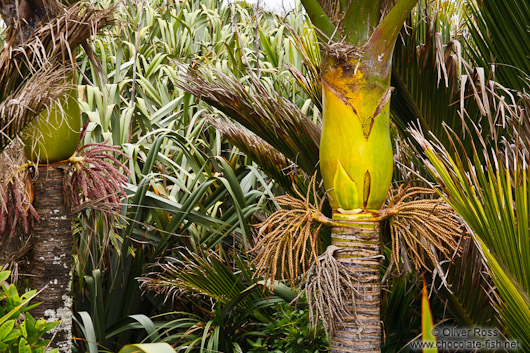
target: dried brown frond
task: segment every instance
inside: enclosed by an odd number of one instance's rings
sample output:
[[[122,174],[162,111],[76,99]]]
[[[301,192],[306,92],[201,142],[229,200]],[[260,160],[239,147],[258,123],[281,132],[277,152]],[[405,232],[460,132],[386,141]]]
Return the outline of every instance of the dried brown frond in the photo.
[[[417,185],[418,180],[421,173],[419,172],[420,168],[424,166],[424,162],[420,159],[421,155],[417,150],[416,146],[406,141],[406,139],[400,136],[396,136],[394,140],[395,148],[395,156],[394,154],[395,167],[400,179],[404,185],[415,183]]]
[[[271,215],[263,222],[259,224],[258,241],[254,248],[249,251],[257,254],[254,260],[256,266],[255,277],[261,277],[273,284],[275,279],[287,279],[294,285],[299,276],[303,275],[312,262],[316,261],[318,257],[319,233],[322,223],[315,224],[315,218],[321,215],[320,210],[324,200],[318,201],[315,184],[316,174],[310,181],[307,194],[303,195],[295,188],[299,198],[288,195],[284,195],[273,198],[282,208]],[[313,198],[314,202],[309,201]]]
[[[179,274],[183,272],[185,267],[185,263],[178,260],[174,262],[170,262],[158,263],[155,265],[159,270],[149,273],[142,277],[137,278],[141,288],[145,291],[151,291],[158,295],[165,297],[164,302],[169,299],[173,302],[183,294],[185,293],[189,295],[189,291],[185,290],[185,286],[179,278]]]
[[[43,23],[36,29],[28,40],[17,45],[15,40],[9,41],[0,51],[0,99],[0,150],[4,149],[11,141],[31,120],[47,107],[64,95],[70,85],[66,83],[65,77],[71,77],[71,68],[75,66],[75,48],[85,42],[91,35],[96,33],[111,22],[111,10],[96,10],[85,4],[78,3],[68,8],[62,8],[58,11],[56,16]]]
[[[20,144],[13,144],[12,147],[0,154],[0,237],[14,235],[18,228],[23,234],[28,234],[34,221],[38,221],[39,217],[32,205],[33,191],[30,172],[27,164]]]
[[[203,68],[195,69],[182,66],[182,73],[176,82],[177,86],[218,109],[260,137],[284,155],[290,160],[295,161],[300,168],[310,175],[315,171],[315,167],[318,163],[318,148],[322,129],[310,119],[293,103],[269,87],[265,81],[260,81],[252,75],[248,77],[248,81],[242,83],[237,79],[216,70]]]
[[[45,110],[48,107],[59,101],[59,98],[63,96],[71,86],[68,82],[67,77],[72,75],[71,68],[63,66],[55,66],[41,69],[34,73],[24,84],[24,88],[18,91],[13,95],[8,97],[0,103],[0,150],[9,144],[11,140],[21,132],[25,125],[35,118],[39,114],[35,113]]]
[[[497,115],[501,117],[506,114],[506,127],[508,131],[508,138],[502,140],[501,143],[504,148],[500,149],[501,156],[500,160],[504,160],[507,165],[505,166],[515,173],[518,161],[522,161],[530,166],[530,94],[525,92],[519,92],[519,102],[508,105],[504,101],[504,97],[498,99],[499,112]],[[525,166],[518,165],[521,170]],[[501,129],[505,128],[504,123]]]
[[[74,212],[80,212],[89,205],[92,207],[97,207],[104,212],[110,212],[121,208],[120,196],[126,197],[124,188],[127,178],[130,173],[127,167],[116,158],[115,155],[128,158],[124,153],[120,151],[120,147],[109,145],[105,143],[95,143],[86,145],[78,149],[74,155],[68,160],[69,164],[68,168],[69,172],[65,173],[63,181],[63,186],[68,204]]]
[[[336,260],[334,256],[335,252],[340,252],[341,248],[333,245],[327,248],[324,254],[317,258],[317,262],[313,263],[305,275],[303,285],[304,291],[300,293],[294,301],[296,301],[305,293],[309,307],[310,325],[315,328],[321,320],[327,333],[332,333],[344,323],[344,317],[356,314],[351,312],[351,308],[355,308],[355,299],[359,292],[355,284],[360,281],[353,271]]]
[[[458,242],[463,235],[462,222],[456,213],[440,198],[432,199],[418,198],[418,196],[435,195],[435,190],[418,187],[399,188],[393,192],[393,197],[391,201],[390,208],[394,214],[390,220],[390,224],[392,244],[392,256],[391,260],[399,270],[399,254],[407,257],[406,261],[411,261],[418,272],[422,268],[432,271],[432,267],[438,263],[438,251],[446,258],[451,258],[454,253],[459,253]],[[407,200],[416,196],[416,200],[408,201]]]

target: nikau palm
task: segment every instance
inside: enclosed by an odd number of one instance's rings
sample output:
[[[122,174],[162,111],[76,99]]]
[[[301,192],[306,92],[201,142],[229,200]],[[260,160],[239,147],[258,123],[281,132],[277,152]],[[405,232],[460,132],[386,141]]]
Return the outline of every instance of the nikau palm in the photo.
[[[323,21],[323,15],[313,23],[324,32],[325,28],[320,23],[332,23],[339,28],[333,31],[341,35],[340,42],[330,45],[323,66],[322,82],[323,88],[323,127],[320,145],[320,167],[323,181],[333,213],[333,218],[339,225],[332,227],[332,244],[340,248],[338,261],[352,270],[358,282],[356,297],[343,324],[332,334],[331,352],[379,352],[381,345],[380,305],[380,262],[381,254],[379,231],[380,210],[387,197],[393,173],[393,156],[389,125],[390,98],[391,92],[390,82],[393,50],[395,41],[405,20],[415,4],[417,0],[400,0],[381,21],[382,1],[354,1],[348,6],[338,1],[330,7],[329,2],[321,2],[328,19]],[[311,10],[317,6],[316,2],[304,1],[311,18],[318,15]]]
[[[404,1],[353,1],[303,1],[314,25],[319,28],[326,58],[319,70],[309,70],[306,78],[292,66],[289,70],[301,87],[313,101],[315,110],[323,108],[323,132],[317,118],[312,121],[282,95],[298,100],[299,95],[282,92],[282,81],[267,85],[270,71],[263,70],[262,57],[277,58],[274,46],[262,39],[263,52],[242,51],[241,41],[234,55],[240,64],[231,76],[192,65],[177,82],[179,86],[206,101],[243,125],[228,123],[215,112],[208,121],[279,183],[288,194],[273,198],[279,209],[260,225],[256,243],[251,250],[256,277],[270,279],[289,279],[291,284],[302,283],[314,319],[328,321],[332,332],[332,351],[380,351],[379,286],[379,264],[382,257],[379,247],[379,221],[391,216],[392,264],[399,265],[400,254],[407,269],[404,253],[409,255],[416,268],[438,262],[436,252],[428,252],[433,246],[445,255],[457,248],[453,235],[459,231],[460,221],[443,201],[417,198],[418,193],[434,193],[431,189],[404,186],[392,192],[388,205],[384,206],[392,174],[392,155],[388,124],[390,94],[390,65],[395,37],[414,2]],[[394,116],[403,133],[409,122],[419,120],[422,127],[429,128],[438,138],[442,120],[453,126],[466,119],[463,110],[473,117],[473,105],[466,102],[470,81],[485,81],[479,70],[476,78],[469,66],[459,67],[463,64],[459,43],[455,40],[445,46],[441,33],[432,34],[441,21],[426,15],[426,45],[414,33],[404,40],[400,56],[395,63],[399,73],[392,78],[399,90],[393,106]],[[459,199],[453,197],[447,185],[466,184],[460,176],[476,175],[475,171],[483,170],[479,164],[460,174],[452,174],[462,163],[457,165],[444,155],[426,152],[431,160],[444,160],[435,166],[444,182],[441,187],[450,202]],[[469,259],[459,259],[460,266],[451,267],[452,276],[463,282],[463,277],[474,278],[473,287],[479,288],[476,274],[482,273],[480,264],[460,272]],[[454,306],[460,306],[462,322],[469,327],[489,320],[471,320],[467,312],[482,305],[475,296],[472,300],[480,304],[461,303],[453,296]],[[333,228],[332,244],[319,256],[318,232],[322,224]],[[320,177],[333,212],[321,213]],[[443,110],[461,94],[461,117],[454,108]],[[471,288],[454,282],[450,290]],[[390,313],[401,320],[400,311],[391,306]],[[442,72],[445,76],[446,87],[438,87]],[[318,167],[322,170],[308,183],[309,177]],[[305,61],[316,57],[299,52]],[[523,307],[507,314],[528,312]],[[320,149],[319,165],[316,160],[315,149]],[[418,11],[418,22],[423,20],[423,11]],[[177,278],[187,271],[179,270],[174,273]],[[474,195],[472,187],[462,194]],[[385,5],[389,2],[398,4],[391,9]],[[399,152],[406,153],[413,148],[407,147]],[[511,327],[519,333],[524,330],[519,327]],[[470,76],[460,77],[464,69]],[[398,115],[395,108],[405,108]],[[463,207],[466,212],[475,208]]]
[[[189,70],[178,82],[179,86],[226,113],[256,134],[252,139],[266,148],[274,147],[285,160],[294,161],[300,168],[292,174],[294,184],[305,187],[308,196],[303,196],[296,186],[292,186],[282,208],[261,225],[260,238],[252,251],[256,253],[256,275],[270,279],[288,277],[292,283],[300,280],[300,274],[306,274],[303,282],[310,307],[314,309],[313,318],[330,322],[332,352],[379,352],[381,347],[381,332],[380,317],[381,291],[380,266],[382,257],[380,245],[380,221],[394,215],[391,231],[396,250],[391,260],[397,264],[399,243],[405,242],[416,266],[426,267],[425,253],[433,263],[435,247],[447,255],[447,248],[457,249],[452,236],[459,233],[458,222],[438,200],[420,201],[424,214],[413,211],[403,201],[422,190],[402,189],[393,207],[381,209],[388,195],[393,171],[393,155],[389,123],[391,87],[390,82],[394,44],[404,22],[414,7],[416,0],[400,0],[393,7],[382,1],[359,1],[350,2],[302,1],[324,44],[325,58],[320,67],[322,87],[322,131],[294,105],[277,93],[268,91],[254,74],[249,74],[250,87],[246,88],[239,82],[219,72],[203,70]],[[332,219],[321,213],[314,181],[308,184],[304,173],[313,175],[319,164],[321,173],[314,178],[321,178],[332,210]],[[312,227],[314,221],[332,227],[332,246],[317,259],[318,227]],[[425,213],[435,223],[443,224],[448,231],[435,227],[415,233],[409,230],[417,227]],[[237,145],[245,144],[243,136],[249,132],[234,133],[238,126],[220,129]],[[319,148],[319,160],[307,152]],[[242,148],[253,156],[252,148]],[[294,198],[306,198],[305,202],[297,202]],[[304,153],[300,153],[300,146],[306,146]],[[320,141],[314,139],[321,134]]]

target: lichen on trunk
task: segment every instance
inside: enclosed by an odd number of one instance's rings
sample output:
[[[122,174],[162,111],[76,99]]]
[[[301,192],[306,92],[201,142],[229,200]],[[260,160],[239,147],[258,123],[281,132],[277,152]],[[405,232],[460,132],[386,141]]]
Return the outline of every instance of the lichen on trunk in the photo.
[[[49,338],[55,335],[51,347],[58,348],[61,353],[71,352],[72,326],[72,292],[71,288],[72,282],[72,219],[64,201],[62,186],[63,170],[57,167],[39,166],[38,171],[38,179],[35,183],[35,191],[34,206],[40,218],[40,222],[36,225],[33,231],[33,247],[29,254],[29,283],[31,288],[39,290],[45,288],[37,297],[35,301],[43,301],[41,305],[32,310],[32,315],[37,318],[44,318],[48,321],[61,320],[61,324],[51,332]]]

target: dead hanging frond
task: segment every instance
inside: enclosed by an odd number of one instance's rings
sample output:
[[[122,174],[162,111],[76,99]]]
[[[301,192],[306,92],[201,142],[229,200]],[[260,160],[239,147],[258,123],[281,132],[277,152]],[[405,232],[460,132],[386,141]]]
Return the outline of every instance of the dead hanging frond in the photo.
[[[235,78],[213,69],[203,68],[193,69],[192,67],[180,66],[181,73],[175,84],[180,88],[199,98],[208,104],[218,109],[260,137],[290,160],[296,162],[298,166],[308,174],[312,174],[318,162],[318,148],[322,129],[308,117],[293,103],[275,91],[267,82],[258,80],[252,74],[242,82]]]
[[[28,234],[33,223],[39,220],[38,214],[32,206],[33,192],[30,169],[30,165],[27,165],[22,148],[20,144],[13,144],[12,147],[0,154],[0,237],[7,236],[13,236],[19,228],[24,234]]]
[[[77,213],[88,207],[97,207],[103,211],[112,211],[121,207],[120,196],[126,197],[124,188],[127,178],[130,173],[127,167],[116,158],[115,155],[128,158],[124,153],[120,151],[120,147],[109,145],[105,143],[95,143],[86,145],[82,147],[68,160],[70,169],[65,175],[63,182],[63,188],[65,192],[67,202],[72,210]]]
[[[0,104],[0,151],[8,145],[14,137],[20,134],[24,127],[42,111],[56,103],[73,86],[68,81],[67,77],[72,75],[72,68],[61,66],[63,67],[50,67],[41,69],[34,73],[25,83],[23,89],[19,90],[14,94],[5,98]]]
[[[18,45],[14,37],[10,40],[0,50],[0,104],[0,151],[4,149],[23,128],[42,111],[63,96],[71,86],[66,78],[72,76],[72,69],[76,65],[75,48],[86,41],[90,36],[111,23],[111,10],[96,10],[86,4],[78,3],[68,8],[61,8],[55,17],[42,24],[34,31],[29,39]]]
[[[311,179],[306,196],[302,195],[295,187],[298,198],[288,195],[284,195],[273,198],[282,208],[271,215],[264,222],[259,224],[258,241],[254,248],[249,251],[257,254],[254,260],[256,267],[254,276],[261,277],[273,283],[276,278],[287,279],[293,284],[297,281],[298,277],[303,274],[312,262],[316,261],[318,257],[319,233],[322,223],[314,224],[321,214],[320,209],[325,199],[318,200],[315,183],[316,175]],[[310,202],[313,197],[314,203]]]
[[[392,244],[392,256],[391,260],[399,270],[399,261],[400,255],[406,257],[405,262],[412,262],[416,270],[424,269],[432,271],[432,267],[439,263],[437,252],[450,259],[454,253],[459,251],[458,242],[463,233],[460,217],[440,198],[432,199],[419,199],[406,201],[418,195],[433,195],[435,190],[418,187],[405,187],[395,191],[389,208],[393,215],[390,219],[390,225]]]
[[[190,267],[193,262],[186,264],[179,260],[171,262],[157,263],[158,271],[147,273],[146,276],[137,278],[140,284],[140,287],[145,291],[150,291],[164,298],[164,302],[170,299],[172,303],[178,298],[182,296],[184,293],[189,294],[186,286],[180,278],[179,276],[184,272],[187,267]]]
[[[310,325],[315,328],[321,320],[326,333],[330,334],[344,324],[344,318],[347,316],[355,316],[355,312],[351,312],[355,307],[355,299],[358,295],[358,290],[356,286],[359,280],[355,273],[338,261],[334,256],[335,252],[340,252],[342,248],[331,245],[326,250],[308,270],[304,278],[303,285],[303,289],[294,301],[296,301],[305,293],[309,308]]]
[[[525,164],[530,166],[530,94],[526,92],[518,92],[519,100],[517,103],[506,104],[504,97],[496,97],[498,108],[496,109],[506,115],[506,124],[501,127],[508,131],[508,137],[501,137],[501,142],[502,148],[499,148],[500,156],[499,160],[504,160],[507,168],[513,173],[516,173],[517,169],[524,169]]]

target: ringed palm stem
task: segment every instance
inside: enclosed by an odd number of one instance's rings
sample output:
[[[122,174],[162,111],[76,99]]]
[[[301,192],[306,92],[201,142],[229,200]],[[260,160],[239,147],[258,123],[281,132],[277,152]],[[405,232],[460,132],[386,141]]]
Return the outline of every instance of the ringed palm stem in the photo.
[[[333,219],[341,225],[332,228],[332,245],[337,246],[343,249],[337,257],[337,261],[352,271],[358,283],[354,284],[357,290],[355,298],[349,306],[351,315],[344,318],[343,325],[334,331],[330,344],[330,352],[380,352],[381,342],[380,308],[381,300],[381,281],[380,276],[381,252],[379,234],[380,230],[378,221],[374,221],[369,214],[366,220],[337,212],[333,212]]]
[[[323,76],[324,118],[320,154],[321,169],[330,204],[334,210],[332,218],[342,224],[332,228],[332,244],[343,249],[337,260],[352,271],[354,278],[358,278],[356,297],[350,311],[351,316],[344,318],[344,323],[338,330],[334,331],[330,343],[332,352],[380,352],[381,342],[380,311],[381,296],[380,291],[381,287],[379,274],[380,258],[380,245],[379,222],[375,220],[388,192],[392,176],[393,164],[393,154],[389,131],[389,104],[390,93],[389,76],[381,78],[376,74],[371,73],[365,63],[370,61],[359,58],[335,67],[331,66]]]

